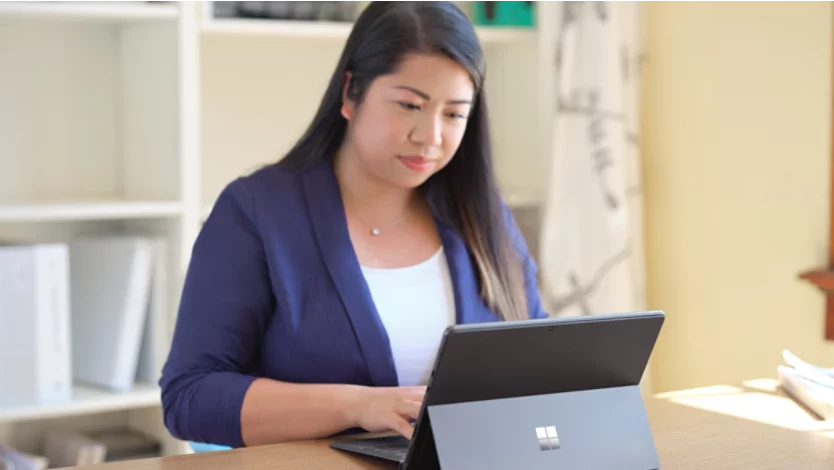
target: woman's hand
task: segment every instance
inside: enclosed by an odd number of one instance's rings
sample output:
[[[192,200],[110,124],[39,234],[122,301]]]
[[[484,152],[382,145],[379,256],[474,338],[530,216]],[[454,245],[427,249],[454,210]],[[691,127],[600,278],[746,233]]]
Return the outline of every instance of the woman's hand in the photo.
[[[392,430],[397,432],[410,439],[413,432],[413,427],[410,420],[416,420],[419,414],[426,389],[424,386],[415,386],[411,387],[362,387],[359,391],[354,410],[354,420],[358,426],[370,432],[380,432]]]

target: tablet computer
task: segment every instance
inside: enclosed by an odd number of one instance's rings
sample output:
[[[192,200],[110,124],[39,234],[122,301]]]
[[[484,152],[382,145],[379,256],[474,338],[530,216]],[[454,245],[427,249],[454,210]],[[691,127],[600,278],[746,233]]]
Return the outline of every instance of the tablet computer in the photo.
[[[401,469],[450,469],[563,468],[604,469],[611,468],[656,469],[659,464],[639,385],[665,319],[662,310],[576,317],[556,317],[547,319],[456,325],[449,327],[443,336],[412,440],[397,436],[335,441],[331,447],[397,462]]]

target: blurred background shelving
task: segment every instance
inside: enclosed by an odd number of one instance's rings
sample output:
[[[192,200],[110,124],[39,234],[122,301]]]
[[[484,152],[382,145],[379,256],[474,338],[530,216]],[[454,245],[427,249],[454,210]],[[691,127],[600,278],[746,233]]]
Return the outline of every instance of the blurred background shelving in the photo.
[[[7,2],[0,4],[0,110],[0,239],[4,241],[61,241],[88,234],[146,234],[167,242],[165,308],[154,313],[168,340],[172,334],[181,286],[194,238],[222,188],[234,178],[280,158],[302,132],[312,116],[349,32],[352,23],[216,17],[211,2]],[[535,28],[477,27],[490,66],[487,86],[499,183],[509,204],[519,211],[523,228],[535,233],[536,208],[544,196],[544,167],[550,119],[549,69],[552,39]],[[72,399],[66,403],[0,407],[0,442],[36,452],[43,431],[54,424],[90,429],[127,424],[161,440],[165,455],[189,452],[187,445],[170,437],[162,425],[158,384],[140,382],[131,390],[119,394],[80,383],[74,386]],[[166,355],[168,343],[157,347],[158,358]]]

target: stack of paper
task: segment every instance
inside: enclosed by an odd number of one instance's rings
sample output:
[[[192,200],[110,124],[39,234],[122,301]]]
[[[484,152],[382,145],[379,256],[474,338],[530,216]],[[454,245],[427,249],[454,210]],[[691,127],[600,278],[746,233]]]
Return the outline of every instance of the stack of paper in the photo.
[[[787,365],[781,365],[777,368],[781,387],[796,400],[825,420],[834,419],[834,368],[825,368],[810,364],[800,359],[786,349],[783,353],[783,358]]]

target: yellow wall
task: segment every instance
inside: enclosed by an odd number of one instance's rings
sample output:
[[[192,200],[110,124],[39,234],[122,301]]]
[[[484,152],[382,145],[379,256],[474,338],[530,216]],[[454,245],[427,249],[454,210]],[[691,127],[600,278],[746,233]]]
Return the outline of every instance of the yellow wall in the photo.
[[[649,307],[664,309],[669,317],[653,360],[652,377],[655,392],[721,383],[737,384],[749,378],[774,377],[784,347],[804,358],[834,367],[834,343],[823,340],[824,296],[795,277],[800,270],[825,262],[827,250],[832,88],[832,6],[827,3],[649,3],[642,136],[645,164]]]

